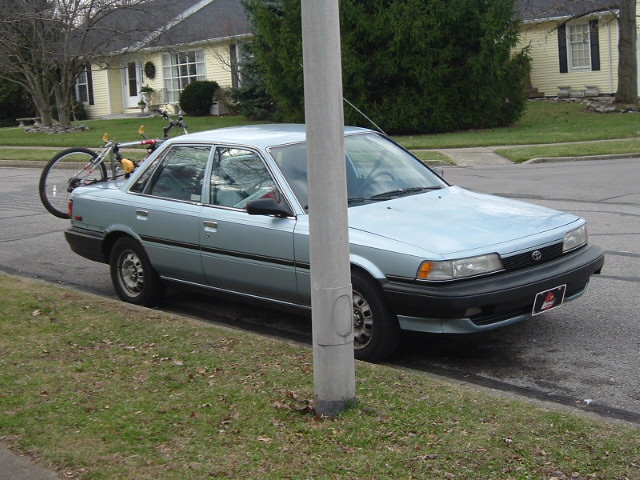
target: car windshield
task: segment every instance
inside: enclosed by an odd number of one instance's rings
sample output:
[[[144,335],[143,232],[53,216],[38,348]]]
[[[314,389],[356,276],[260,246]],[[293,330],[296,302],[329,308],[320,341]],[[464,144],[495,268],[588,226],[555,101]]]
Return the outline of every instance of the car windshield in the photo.
[[[350,135],[345,138],[347,192],[350,205],[386,200],[402,196],[415,194],[444,187],[448,185],[417,159],[394,143],[377,134]],[[290,186],[305,209],[308,208],[307,181],[307,157],[306,144],[302,143],[270,148],[270,152]]]

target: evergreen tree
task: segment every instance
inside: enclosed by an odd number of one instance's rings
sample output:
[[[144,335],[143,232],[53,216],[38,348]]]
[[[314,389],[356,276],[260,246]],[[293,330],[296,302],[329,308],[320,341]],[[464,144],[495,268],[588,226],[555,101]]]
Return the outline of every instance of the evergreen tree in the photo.
[[[518,24],[515,20],[513,0],[341,0],[343,88],[345,98],[362,110],[388,133],[421,133],[497,127],[511,124],[523,114],[526,102],[524,88],[529,70],[529,59],[526,53],[512,53],[518,38]],[[254,26],[256,58],[261,66],[267,90],[278,102],[282,118],[286,121],[302,121],[304,117],[300,0],[246,0],[246,5]],[[354,110],[345,106],[345,123],[369,126],[367,120]]]
[[[242,82],[238,87],[232,88],[227,92],[232,102],[230,106],[235,114],[243,115],[252,120],[278,120],[278,115],[277,102],[266,92],[264,77],[255,56],[253,52],[253,43],[249,42],[244,42],[239,45],[241,53],[238,68],[242,76]]]

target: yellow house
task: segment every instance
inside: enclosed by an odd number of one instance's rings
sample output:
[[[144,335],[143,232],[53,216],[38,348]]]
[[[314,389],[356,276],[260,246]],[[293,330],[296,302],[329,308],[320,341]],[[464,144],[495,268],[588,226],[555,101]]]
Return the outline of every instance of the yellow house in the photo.
[[[618,74],[618,24],[617,17],[619,0],[587,0],[583,1],[551,0],[520,0],[519,5],[523,22],[519,47],[529,47],[532,59],[531,82],[532,87],[545,96],[573,97],[614,96],[617,90]]]
[[[138,36],[143,37],[136,41],[130,40],[131,45],[127,45],[91,64],[78,78],[76,85],[76,98],[84,103],[89,118],[100,118],[139,113],[143,106],[141,102],[164,108],[178,109],[179,95],[187,84],[197,80],[214,80],[223,88],[238,85],[237,65],[239,52],[238,42],[250,35],[249,25],[243,9],[238,0],[172,0],[170,18],[164,18],[159,29]]]

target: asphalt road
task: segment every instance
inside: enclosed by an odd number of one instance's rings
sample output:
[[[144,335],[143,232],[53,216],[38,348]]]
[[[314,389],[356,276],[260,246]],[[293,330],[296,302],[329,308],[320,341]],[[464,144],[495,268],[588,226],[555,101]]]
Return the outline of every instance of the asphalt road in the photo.
[[[445,177],[452,183],[483,192],[494,193],[572,212],[588,218],[591,242],[602,246],[607,254],[602,275],[595,277],[583,298],[528,321],[482,334],[461,336],[412,335],[406,337],[392,364],[424,371],[564,404],[601,414],[640,423],[640,239],[640,161],[631,159],[561,163],[444,168]],[[28,277],[35,277],[115,298],[109,279],[108,266],[88,261],[70,253],[62,234],[68,222],[49,215],[40,204],[37,193],[38,169],[0,168],[0,271]],[[170,291],[162,308],[202,319],[310,343],[311,323],[309,318],[227,300]]]

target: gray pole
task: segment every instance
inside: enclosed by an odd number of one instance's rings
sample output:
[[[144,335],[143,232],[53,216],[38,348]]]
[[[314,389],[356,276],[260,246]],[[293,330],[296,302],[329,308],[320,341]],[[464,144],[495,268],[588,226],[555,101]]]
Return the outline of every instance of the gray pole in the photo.
[[[342,91],[340,37],[338,0],[302,0],[302,22],[305,108],[308,154],[308,192],[310,223],[310,245],[315,404],[317,414],[335,415],[355,400],[355,365],[353,349],[353,316],[349,256]]]

